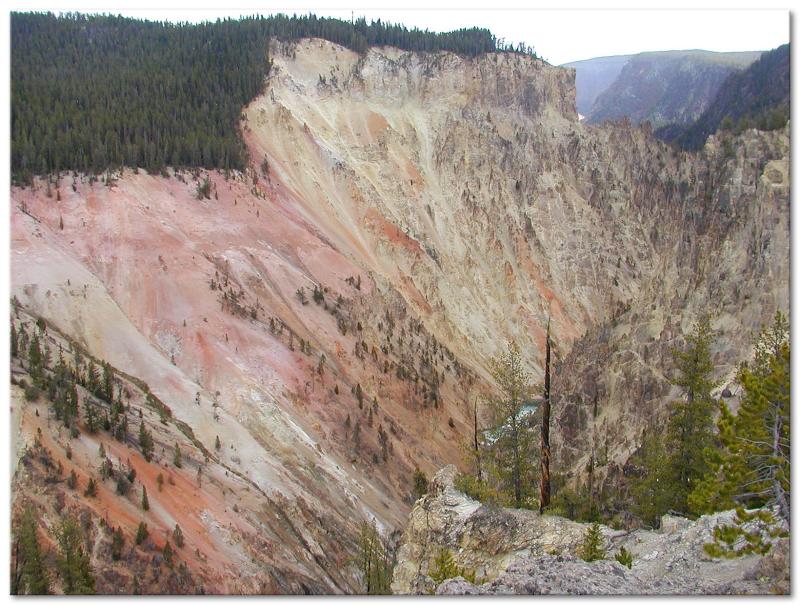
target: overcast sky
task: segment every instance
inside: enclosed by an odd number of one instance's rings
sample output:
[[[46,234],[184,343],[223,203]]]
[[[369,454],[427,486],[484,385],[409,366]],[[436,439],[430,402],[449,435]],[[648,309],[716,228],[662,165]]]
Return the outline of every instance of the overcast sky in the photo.
[[[382,8],[400,3],[396,0],[384,0],[380,9],[352,9],[342,0],[295,0],[229,0],[230,8],[219,10],[220,0],[139,0],[136,10],[125,9],[123,4],[115,5],[114,0],[74,0],[70,2],[39,2],[37,10],[97,12],[111,12],[147,19],[194,22],[259,13],[267,14],[277,12],[304,14],[308,12],[347,19],[352,15],[401,23],[437,31],[445,31],[470,26],[487,27],[498,37],[514,43],[522,41],[534,47],[539,55],[554,64],[601,56],[649,51],[699,48],[713,51],[767,50],[788,42],[790,35],[789,11],[785,9],[771,10],[593,10],[574,8],[567,10],[544,10],[496,9],[514,2],[519,6],[531,6],[531,0],[506,0],[502,2],[482,0],[405,0],[398,9]],[[704,6],[743,6],[741,0],[706,0]],[[646,7],[645,1],[615,0],[614,6]],[[587,3],[574,0],[563,0],[559,5],[579,6]],[[673,0],[672,6],[693,6],[683,0]],[[424,7],[449,5],[457,8],[441,10]],[[32,10],[22,5],[16,10]]]

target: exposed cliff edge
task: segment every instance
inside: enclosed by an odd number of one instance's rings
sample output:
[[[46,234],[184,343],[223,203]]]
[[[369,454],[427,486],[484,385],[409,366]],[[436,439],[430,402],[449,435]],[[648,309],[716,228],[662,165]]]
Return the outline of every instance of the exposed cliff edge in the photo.
[[[695,521],[665,515],[659,531],[639,530],[630,532],[601,527],[608,559],[588,563],[578,558],[577,553],[589,526],[556,516],[542,515],[532,511],[487,507],[469,498],[454,487],[455,467],[449,466],[439,471],[430,486],[430,492],[415,503],[401,541],[392,589],[397,594],[553,594],[763,594],[789,591],[789,540],[778,540],[766,556],[751,555],[731,560],[712,559],[703,551],[703,545],[711,541],[714,526],[732,522],[733,510],[702,517]],[[442,549],[449,549],[458,568],[466,574],[475,574],[474,583],[459,577],[436,584],[430,575],[434,570],[434,559]],[[631,553],[633,560],[630,570],[613,559],[622,546]]]

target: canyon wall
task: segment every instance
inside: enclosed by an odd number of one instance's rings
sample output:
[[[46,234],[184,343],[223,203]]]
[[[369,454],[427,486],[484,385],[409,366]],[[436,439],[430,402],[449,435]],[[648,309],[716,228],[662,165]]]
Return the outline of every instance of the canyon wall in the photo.
[[[733,141],[712,140],[700,154],[680,153],[656,141],[648,130],[622,123],[590,128],[577,122],[573,73],[521,55],[490,54],[471,59],[382,48],[360,55],[322,40],[272,44],[273,67],[263,94],[243,110],[241,128],[253,162],[246,173],[186,171],[158,176],[127,169],[104,182],[72,174],[11,192],[11,288],[22,308],[97,357],[145,383],[210,450],[216,436],[226,445],[212,460],[263,494],[238,504],[237,516],[251,524],[231,531],[234,546],[258,534],[258,519],[281,509],[291,520],[293,536],[283,540],[289,555],[269,559],[284,574],[278,583],[257,552],[250,552],[255,579],[238,591],[270,590],[351,592],[359,588],[352,559],[359,520],[374,520],[385,535],[405,525],[415,465],[431,474],[445,463],[462,464],[472,400],[493,391],[487,362],[515,338],[535,381],[541,380],[546,322],[551,317],[557,357],[553,434],[555,466],[579,479],[593,451],[604,448],[606,475],[620,472],[646,424],[662,413],[671,393],[665,381],[669,347],[678,345],[700,312],[714,310],[716,373],[727,382],[748,351],[749,334],[780,308],[788,311],[788,132],[748,132]],[[179,514],[186,519],[202,517],[204,509],[192,499]],[[31,442],[30,430],[20,430],[16,439]],[[208,577],[235,575],[233,566]],[[150,512],[172,520],[177,511]]]

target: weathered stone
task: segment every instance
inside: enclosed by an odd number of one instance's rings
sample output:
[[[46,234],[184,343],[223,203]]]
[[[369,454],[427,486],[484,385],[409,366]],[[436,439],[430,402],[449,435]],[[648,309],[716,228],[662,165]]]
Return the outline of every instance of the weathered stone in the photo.
[[[711,560],[702,547],[712,540],[715,526],[735,521],[735,511],[728,511],[691,520],[665,515],[658,531],[638,530],[627,532],[601,526],[607,549],[607,559],[588,563],[576,557],[589,525],[554,516],[540,515],[533,511],[484,507],[456,490],[452,484],[455,474],[455,467],[445,467],[434,477],[432,493],[420,499],[413,508],[399,550],[392,588],[395,593],[482,594],[762,594],[788,591],[788,540],[779,540],[767,556],[752,555],[730,560]],[[433,560],[442,548],[451,549],[456,565],[467,574],[475,573],[476,585],[461,578],[447,580],[437,587],[429,575]],[[631,570],[617,562],[613,558],[623,546],[634,556]]]

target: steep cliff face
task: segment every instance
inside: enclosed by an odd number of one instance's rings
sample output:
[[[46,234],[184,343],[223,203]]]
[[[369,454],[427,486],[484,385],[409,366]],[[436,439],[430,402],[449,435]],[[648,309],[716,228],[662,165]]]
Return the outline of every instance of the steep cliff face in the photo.
[[[739,393],[734,378],[739,362],[749,359],[751,345],[761,327],[768,324],[776,309],[789,310],[789,255],[790,251],[788,130],[767,133],[748,131],[738,138],[712,137],[699,157],[693,159],[700,170],[672,184],[681,199],[679,213],[653,224],[650,235],[658,251],[657,264],[639,293],[613,320],[593,327],[570,351],[556,370],[553,389],[557,433],[555,449],[560,468],[569,470],[569,476],[586,478],[590,467],[601,477],[621,477],[627,459],[641,443],[642,432],[666,422],[667,403],[681,394],[668,383],[673,374],[672,349],[680,346],[699,314],[709,313],[716,336],[712,348],[718,397],[721,393],[735,410]]]
[[[661,381],[644,396],[638,388],[661,377],[666,351],[708,305],[722,307],[718,373],[725,376],[746,353],[744,332],[788,304],[788,133],[748,133],[734,143],[735,157],[725,157],[725,146],[714,142],[700,155],[677,153],[654,139],[648,131],[624,125],[595,128],[578,124],[574,103],[574,74],[525,57],[498,53],[471,59],[376,48],[361,56],[320,39],[273,46],[274,65],[265,93],[243,110],[242,130],[253,160],[248,173],[184,172],[165,177],[126,171],[103,184],[75,174],[11,191],[12,291],[31,318],[40,317],[95,356],[146,383],[209,450],[218,436],[226,445],[218,459],[264,494],[237,503],[239,515],[257,528],[259,515],[287,514],[293,529],[281,539],[290,554],[274,559],[282,579],[274,584],[260,577],[262,556],[250,550],[257,579],[234,590],[273,590],[354,591],[360,586],[351,561],[358,521],[373,518],[385,534],[405,524],[414,465],[430,473],[444,463],[461,463],[458,444],[469,432],[467,403],[492,389],[487,364],[511,337],[519,342],[532,375],[541,376],[546,320],[551,317],[562,368],[556,376],[554,446],[559,469],[581,469],[603,424],[610,458],[621,464],[646,420],[667,401]],[[598,415],[589,422],[585,413],[597,390]],[[167,506],[150,515],[163,515],[165,524],[177,513]],[[191,502],[182,519],[204,514]],[[33,433],[22,427],[21,443],[32,443]],[[235,578],[233,564],[218,573]],[[208,196],[197,195],[207,178]]]

